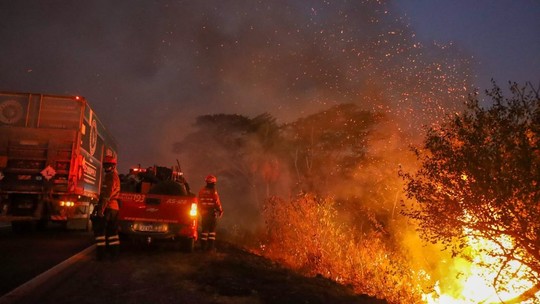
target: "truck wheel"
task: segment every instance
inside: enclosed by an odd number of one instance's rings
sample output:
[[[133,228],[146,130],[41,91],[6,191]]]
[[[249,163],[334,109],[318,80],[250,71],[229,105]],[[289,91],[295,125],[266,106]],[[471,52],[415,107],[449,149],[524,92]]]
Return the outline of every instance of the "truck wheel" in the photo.
[[[87,208],[87,219],[86,228],[86,232],[93,232],[93,227],[92,216],[95,206],[94,204],[89,204]]]
[[[32,222],[26,221],[12,221],[11,224],[12,232],[18,234],[31,232],[33,230],[34,226]]]
[[[92,222],[90,219],[91,218],[88,218],[86,224],[85,231],[87,232],[91,232],[93,231],[93,227]]]
[[[47,230],[49,222],[48,219],[41,219],[36,222],[36,227],[39,231],[43,231]]]
[[[180,240],[180,250],[184,252],[191,253],[194,251],[195,246],[195,242],[194,238],[184,238]]]
[[[46,201],[40,200],[38,203],[37,210],[38,208],[37,214],[38,214],[40,218],[36,221],[35,222],[35,226],[38,231],[46,231],[49,225],[49,206],[48,208],[49,203]]]

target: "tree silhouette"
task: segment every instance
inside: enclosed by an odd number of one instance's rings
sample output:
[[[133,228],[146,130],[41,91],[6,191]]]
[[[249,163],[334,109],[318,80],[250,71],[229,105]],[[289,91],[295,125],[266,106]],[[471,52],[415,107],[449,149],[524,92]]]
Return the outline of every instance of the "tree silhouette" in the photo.
[[[368,152],[368,145],[369,135],[372,130],[383,118],[381,114],[363,110],[354,104],[340,104],[328,109],[297,120],[283,127],[283,138],[288,141],[288,148],[289,162],[296,175],[299,184],[307,191],[315,191],[319,193],[332,188],[332,183],[351,178],[352,174],[357,170],[359,164],[364,161]]]

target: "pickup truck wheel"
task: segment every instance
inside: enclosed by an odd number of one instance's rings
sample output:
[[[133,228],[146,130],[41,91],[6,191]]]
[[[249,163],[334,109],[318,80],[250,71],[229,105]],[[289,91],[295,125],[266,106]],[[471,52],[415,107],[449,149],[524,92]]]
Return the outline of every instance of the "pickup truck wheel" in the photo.
[[[194,250],[195,246],[195,242],[194,238],[185,238],[180,240],[180,250],[184,252],[192,253]]]

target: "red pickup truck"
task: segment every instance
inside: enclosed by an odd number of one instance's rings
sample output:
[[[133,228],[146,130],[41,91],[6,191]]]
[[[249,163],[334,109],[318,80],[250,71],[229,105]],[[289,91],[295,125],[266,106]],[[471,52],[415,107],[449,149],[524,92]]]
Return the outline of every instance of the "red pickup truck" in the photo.
[[[150,174],[143,168],[130,173],[134,180],[123,179],[122,190],[119,198],[121,205],[119,216],[120,235],[124,238],[149,244],[155,241],[178,241],[182,250],[189,252],[193,251],[197,239],[198,221],[197,207],[198,203],[197,197],[189,191],[189,187],[179,172],[163,167],[155,167],[155,171],[161,174]],[[148,180],[147,176],[156,177]]]

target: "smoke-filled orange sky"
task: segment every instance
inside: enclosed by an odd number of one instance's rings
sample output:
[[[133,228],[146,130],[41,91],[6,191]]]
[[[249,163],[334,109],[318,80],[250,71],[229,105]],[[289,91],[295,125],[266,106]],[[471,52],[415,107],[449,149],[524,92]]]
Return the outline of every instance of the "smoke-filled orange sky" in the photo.
[[[485,87],[493,76],[502,85],[509,80],[538,82],[540,67],[540,4],[536,1],[395,1],[298,0],[255,1],[249,0],[220,1],[104,1],[19,1],[0,2],[0,90],[60,94],[75,94],[84,96],[117,139],[120,147],[120,172],[134,165],[174,165],[176,156],[172,152],[172,144],[181,140],[198,115],[224,113],[252,116],[267,112],[278,118],[280,122],[287,122],[339,103],[354,102],[366,107],[407,117],[413,112],[430,117],[438,116],[441,108],[451,107],[473,86]]]

